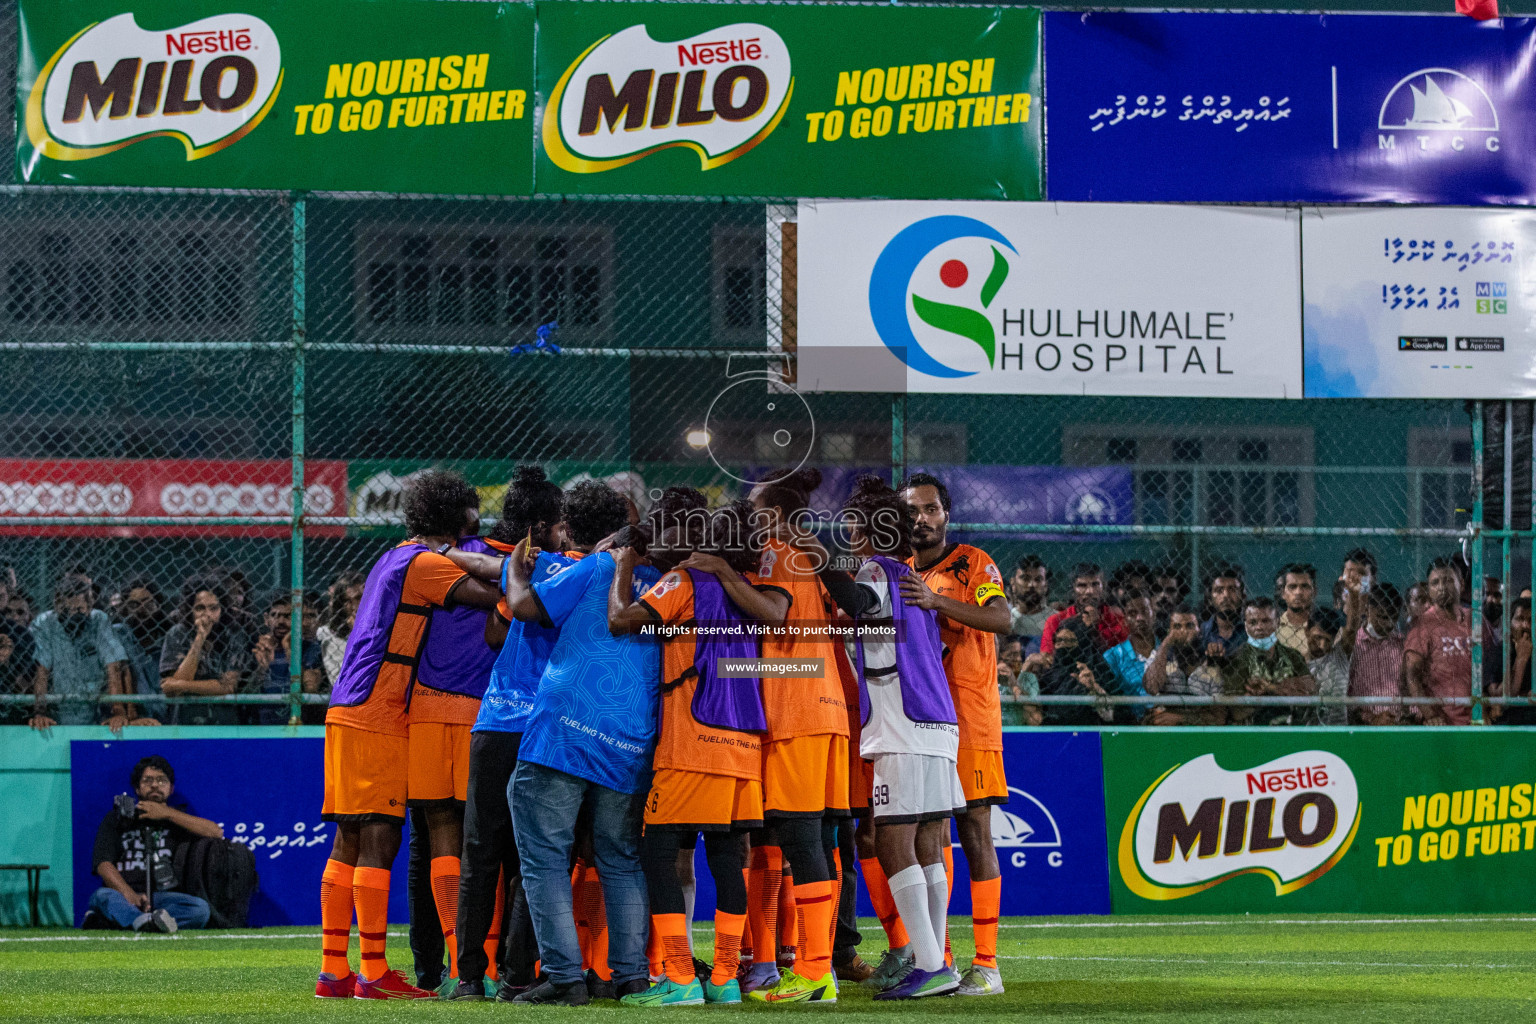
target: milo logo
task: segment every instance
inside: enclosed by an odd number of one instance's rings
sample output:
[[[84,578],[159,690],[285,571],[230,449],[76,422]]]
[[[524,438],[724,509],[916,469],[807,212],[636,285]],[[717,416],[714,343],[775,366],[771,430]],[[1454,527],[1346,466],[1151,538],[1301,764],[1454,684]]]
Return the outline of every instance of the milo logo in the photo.
[[[547,100],[543,124],[544,152],[559,168],[578,173],[597,173],[630,164],[662,149],[685,146],[698,154],[703,171],[722,166],[751,150],[773,132],[786,112],[794,84],[789,51],[781,36],[765,25],[739,22],[676,42],[656,42],[643,24],[597,40],[566,69]]]
[[[1335,754],[1316,750],[1293,753],[1244,771],[1226,771],[1210,753],[1168,770],[1147,789],[1126,819],[1119,842],[1118,863],[1123,882],[1137,895],[1154,900],[1171,900],[1193,895],[1242,874],[1261,874],[1271,879],[1277,896],[1296,891],[1323,876],[1347,853],[1359,826],[1360,804],[1356,781],[1348,764]]]
[[[88,160],[156,136],[179,138],[189,160],[200,159],[233,144],[257,126],[270,111],[282,83],[281,49],[275,34],[263,20],[247,14],[219,14],[170,29],[150,31],[140,27],[130,12],[87,26],[65,43],[40,70],[26,102],[26,132],[38,151],[55,160]]]

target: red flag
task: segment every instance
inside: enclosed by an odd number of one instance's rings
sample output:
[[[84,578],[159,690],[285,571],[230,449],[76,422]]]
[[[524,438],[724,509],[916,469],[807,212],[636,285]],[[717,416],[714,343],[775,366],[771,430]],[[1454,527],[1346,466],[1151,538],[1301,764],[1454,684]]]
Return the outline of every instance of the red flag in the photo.
[[[1456,12],[1480,21],[1485,21],[1499,18],[1499,14],[1497,0],[1456,0]]]

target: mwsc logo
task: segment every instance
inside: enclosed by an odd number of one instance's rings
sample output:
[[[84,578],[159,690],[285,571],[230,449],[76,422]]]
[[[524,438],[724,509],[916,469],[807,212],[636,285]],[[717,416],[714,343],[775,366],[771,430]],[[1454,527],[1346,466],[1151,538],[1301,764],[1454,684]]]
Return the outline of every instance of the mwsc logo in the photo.
[[[1312,750],[1290,754],[1245,771],[1225,771],[1210,753],[1168,770],[1144,792],[1126,819],[1119,842],[1118,863],[1123,882],[1136,894],[1150,900],[1173,900],[1199,893],[1245,873],[1262,874],[1272,879],[1277,897],[1293,892],[1317,880],[1339,862],[1351,846],[1361,817],[1358,787],[1348,763],[1333,753]]]
[[[545,108],[541,134],[546,155],[560,168],[577,173],[596,173],[628,165],[663,149],[682,147],[696,151],[703,171],[719,167],[749,152],[773,132],[787,111],[794,84],[789,48],[775,30],[757,23],[736,23],[677,42],[659,42],[651,38],[646,25],[637,25],[597,40],[568,67],[552,91]]]
[[[243,138],[267,116],[280,90],[283,76],[280,45],[273,30],[258,17],[235,13],[216,15],[160,32],[140,28],[131,12],[86,27],[64,44],[40,71],[26,102],[27,135],[38,152],[55,160],[83,160],[98,157],[158,135],[182,140],[189,162],[216,153]]]
[[[1018,253],[1006,237],[982,221],[958,215],[942,215],[918,221],[901,230],[881,251],[871,272],[868,301],[873,324],[883,343],[908,367],[931,376],[953,378],[973,375],[976,371],[959,369],[939,360],[923,348],[912,330],[908,307],[927,326],[971,340],[983,350],[989,368],[997,367],[996,332],[986,312],[1011,271],[1000,247]],[[942,245],[965,238],[977,238],[992,242],[990,268],[985,261],[948,259],[935,268],[927,258]],[[945,302],[925,297],[918,289],[941,295],[940,286],[956,293],[977,279],[981,269],[986,271],[973,302]]]

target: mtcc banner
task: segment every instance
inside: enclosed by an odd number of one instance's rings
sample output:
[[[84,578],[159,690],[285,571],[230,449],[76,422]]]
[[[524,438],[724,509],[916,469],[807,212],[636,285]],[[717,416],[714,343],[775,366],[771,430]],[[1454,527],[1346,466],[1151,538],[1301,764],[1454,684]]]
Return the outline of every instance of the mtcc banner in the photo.
[[[540,193],[786,196],[1040,198],[1039,11],[1026,8],[902,8],[820,5],[557,2],[538,4],[538,98],[543,114],[536,176]]]
[[[1479,22],[1451,16],[1219,13],[1051,13],[1046,16],[1051,81],[1049,178],[1051,198],[1114,201],[1442,203],[1446,204],[1529,204],[1536,200],[1536,95],[1532,79],[1536,22],[1521,17]]]
[[[1301,395],[1298,215],[1296,211],[1108,204],[1031,204],[801,201],[798,211],[799,386],[802,390],[1296,398]]]

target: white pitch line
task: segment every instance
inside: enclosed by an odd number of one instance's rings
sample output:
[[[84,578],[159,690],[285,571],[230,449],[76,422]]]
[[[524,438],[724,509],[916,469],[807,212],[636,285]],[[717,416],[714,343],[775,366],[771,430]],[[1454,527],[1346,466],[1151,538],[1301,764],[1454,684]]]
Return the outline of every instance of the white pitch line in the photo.
[[[1099,956],[1005,956],[999,955],[997,959],[1010,960],[1126,962],[1173,964],[1209,964],[1238,967],[1261,965],[1369,967],[1447,969],[1495,969],[1536,970],[1536,964],[1515,965],[1507,964],[1378,962],[1329,960],[1254,960],[1246,959],[1218,960],[1214,959]]]
[[[284,933],[256,932],[236,933],[212,933],[196,931],[181,931],[174,935],[148,934],[76,934],[43,936],[0,937],[0,943],[81,942],[122,941],[233,940],[250,941],[320,939],[320,931]],[[405,931],[390,931],[386,934],[392,937],[406,937],[409,933]]]
[[[1003,929],[1072,929],[1095,928],[1153,928],[1207,926],[1264,926],[1285,925],[1308,926],[1407,925],[1460,923],[1525,923],[1536,922],[1536,917],[1476,917],[1345,919],[1272,919],[1237,916],[1229,919],[1150,921],[1004,923],[997,926]]]

